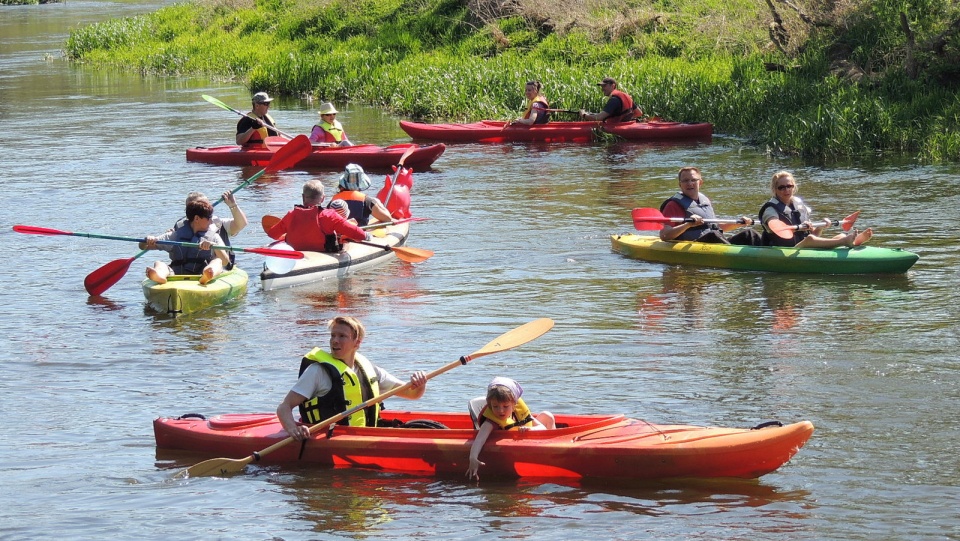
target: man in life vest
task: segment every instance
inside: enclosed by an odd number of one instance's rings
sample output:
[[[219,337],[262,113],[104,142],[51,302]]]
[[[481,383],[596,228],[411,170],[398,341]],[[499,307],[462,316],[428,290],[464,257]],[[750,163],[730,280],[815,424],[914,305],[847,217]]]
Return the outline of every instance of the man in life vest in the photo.
[[[277,408],[277,416],[287,433],[296,440],[304,440],[310,437],[308,426],[349,410],[386,391],[403,386],[404,382],[372,363],[358,351],[365,336],[365,328],[359,320],[346,316],[337,316],[328,323],[330,352],[315,348],[302,359],[299,379]],[[380,404],[376,404],[350,414],[339,423],[351,426],[375,426],[379,417]],[[418,399],[425,393],[427,378],[423,371],[415,371],[410,378],[410,387],[395,394],[406,399]],[[298,423],[291,411],[299,407],[302,424]]]
[[[340,122],[336,120],[337,111],[331,102],[322,103],[318,112],[321,118],[321,122],[313,126],[309,139],[314,143],[320,143],[339,146],[352,146]]]
[[[335,210],[321,208],[324,197],[324,189],[321,181],[314,179],[304,184],[302,192],[302,205],[297,205],[267,232],[270,237],[276,240],[283,238],[294,250],[336,253],[342,249],[341,238],[361,241],[370,239],[370,235]]]
[[[695,167],[684,167],[679,170],[678,177],[680,191],[661,203],[660,211],[665,217],[676,218],[691,218],[692,220],[674,225],[664,224],[659,236],[662,241],[695,241],[700,242],[759,246],[763,245],[760,233],[748,227],[754,225],[754,220],[746,216],[740,216],[739,223],[721,224],[706,221],[716,219],[711,200],[704,194],[699,191],[703,181],[699,169]],[[742,227],[742,225],[749,226],[728,239],[725,235],[726,232]]]
[[[362,227],[368,225],[371,216],[382,222],[392,221],[392,216],[380,200],[362,192],[371,186],[371,182],[361,166],[354,164],[348,164],[338,180],[339,191],[332,199],[345,201],[350,209],[350,219],[355,220],[358,225]]]
[[[252,111],[238,121],[236,139],[236,144],[244,146],[264,145],[267,137],[280,135],[277,131],[269,128],[276,127],[276,123],[267,112],[273,99],[265,92],[257,92],[252,99]]]
[[[202,275],[198,282],[205,284],[221,273],[231,261],[224,250],[211,250],[212,245],[223,245],[223,240],[210,228],[214,209],[208,201],[197,200],[188,203],[186,208],[187,222],[180,227],[168,231],[158,236],[148,236],[139,245],[141,249],[155,249],[167,251],[170,255],[171,261],[169,265],[161,261],[156,261],[153,266],[146,269],[146,276],[159,284],[166,283],[168,277],[175,274]],[[173,241],[199,244],[199,246],[191,247],[158,243],[158,241]]]
[[[626,122],[643,116],[643,112],[634,102],[630,95],[618,89],[618,84],[615,79],[608,77],[597,84],[608,99],[602,111],[598,113],[590,113],[583,110],[580,111],[580,118],[587,120],[605,121],[609,119],[614,122]]]
[[[218,235],[221,239],[224,246],[231,246],[231,238],[239,234],[246,226],[248,222],[244,212],[240,208],[233,192],[225,191],[222,196],[231,213],[231,218],[223,218],[214,214],[211,219],[210,231]],[[193,191],[188,194],[184,204],[189,205],[192,201],[201,200],[209,202],[208,197],[201,192]],[[225,270],[230,270],[235,262],[235,252],[229,251],[230,263]],[[187,223],[187,218],[182,218],[175,224],[173,229],[178,229]]]

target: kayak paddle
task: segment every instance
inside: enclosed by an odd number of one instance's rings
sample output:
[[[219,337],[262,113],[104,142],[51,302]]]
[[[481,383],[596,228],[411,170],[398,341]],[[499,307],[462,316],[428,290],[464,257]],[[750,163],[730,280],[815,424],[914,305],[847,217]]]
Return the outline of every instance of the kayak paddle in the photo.
[[[210,103],[229,111],[231,111],[243,117],[248,116],[240,111],[233,108],[221,101],[209,95],[202,95],[202,98]],[[285,133],[274,126],[263,124],[263,127],[276,132],[287,139],[294,139],[295,137]]]
[[[284,146],[274,154],[267,166],[230,191],[233,194],[254,182],[266,173],[282,170],[293,166],[307,156],[312,150],[308,136],[300,135]],[[104,265],[87,275],[84,281],[84,286],[89,295],[101,295],[121,279],[135,260],[147,253],[146,249],[130,258],[114,260]],[[223,201],[222,197],[213,203],[213,207]]]
[[[781,238],[786,239],[791,239],[795,231],[806,228],[802,225],[790,225],[778,219],[773,219],[766,222],[772,232]],[[859,210],[839,221],[827,219],[820,222],[811,223],[813,227],[827,227],[835,225],[840,225],[844,231],[850,231],[859,216]]]
[[[554,321],[548,318],[542,318],[527,323],[501,335],[476,352],[463,357],[425,375],[428,380],[480,357],[512,349],[540,337],[553,327]],[[288,437],[242,459],[214,458],[197,464],[175,474],[174,478],[195,477],[210,475],[224,475],[241,471],[249,464],[295,441],[293,437]],[[409,382],[359,404],[347,410],[309,427],[309,432],[311,436],[363,409],[379,403],[412,387],[412,383]]]
[[[642,231],[647,230],[655,231],[663,229],[663,223],[680,223],[693,222],[694,218],[666,217],[657,209],[653,208],[635,208],[632,212],[632,216],[635,228]],[[704,223],[727,224],[745,224],[745,221],[741,219],[704,219]]]
[[[393,250],[399,259],[411,263],[418,263],[426,260],[433,256],[434,252],[430,250],[403,246],[394,247],[396,246],[383,245],[366,241],[358,241],[347,239],[351,242],[377,247],[387,250]],[[275,216],[269,215],[262,216],[261,223],[264,231],[268,233],[281,219]],[[373,229],[403,222],[426,220],[426,218],[407,218],[409,219],[398,220],[390,222],[379,223],[361,227],[361,229]]]
[[[110,240],[136,242],[140,243],[145,242],[146,238],[139,238],[87,233],[72,232],[42,227],[25,225],[14,225],[13,230],[18,233],[54,236],[61,235]],[[243,248],[221,245],[212,245],[211,249],[239,252],[244,252],[276,257],[295,259],[303,259],[303,252],[283,250],[277,250],[269,248]],[[199,247],[201,243],[197,243],[163,240],[157,240],[156,244],[186,247]]]

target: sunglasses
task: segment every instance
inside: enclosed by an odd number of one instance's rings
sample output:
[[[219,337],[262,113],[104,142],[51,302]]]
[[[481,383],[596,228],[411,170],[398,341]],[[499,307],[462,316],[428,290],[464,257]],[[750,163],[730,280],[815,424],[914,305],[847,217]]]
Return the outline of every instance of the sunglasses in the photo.
[[[791,185],[781,185],[777,186],[776,190],[782,191],[788,189],[793,189],[797,186],[793,184],[789,184]]]

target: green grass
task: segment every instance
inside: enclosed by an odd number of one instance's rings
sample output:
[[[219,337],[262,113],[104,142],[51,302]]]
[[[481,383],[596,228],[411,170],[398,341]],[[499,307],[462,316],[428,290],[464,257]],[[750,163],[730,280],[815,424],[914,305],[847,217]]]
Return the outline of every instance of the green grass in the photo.
[[[78,62],[155,74],[210,74],[244,81],[252,90],[372,104],[415,119],[464,121],[516,117],[523,108],[522,87],[526,80],[539,79],[554,107],[598,111],[604,100],[594,83],[607,75],[616,78],[650,116],[682,121],[712,121],[716,132],[743,136],[776,152],[829,159],[892,152],[909,154],[926,161],[960,161],[960,106],[953,73],[956,63],[921,55],[922,76],[912,80],[904,75],[898,9],[908,9],[919,39],[934,37],[960,9],[943,7],[932,0],[878,0],[846,3],[848,11],[817,14],[844,22],[845,32],[814,32],[795,21],[787,21],[791,36],[786,56],[770,46],[767,31],[770,16],[763,4],[749,0],[630,0],[616,3],[605,0],[571,4],[538,0],[518,0],[520,8],[509,13],[491,11],[504,4],[479,2],[473,13],[459,0],[215,0],[172,5],[150,15],[110,21],[74,30],[65,44],[68,56]],[[863,79],[854,83],[830,71],[838,49],[865,71]],[[765,63],[784,66],[784,71],[767,71]]]

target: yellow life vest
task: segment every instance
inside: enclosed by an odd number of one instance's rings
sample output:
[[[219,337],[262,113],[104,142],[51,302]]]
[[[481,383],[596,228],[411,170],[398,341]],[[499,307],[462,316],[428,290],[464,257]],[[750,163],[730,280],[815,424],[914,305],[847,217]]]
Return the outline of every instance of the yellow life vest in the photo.
[[[532,113],[533,107],[535,103],[542,103],[545,109],[549,108],[549,104],[546,99],[542,96],[537,95],[533,100],[529,100],[528,105],[522,118],[526,119],[530,118]],[[550,115],[545,112],[544,115]]]
[[[317,125],[334,138],[335,142],[340,143],[342,140],[344,131],[340,122],[334,119],[333,125],[326,121],[322,121]]]
[[[530,410],[522,399],[517,400],[512,418],[506,419],[502,419],[497,417],[487,405],[482,411],[481,417],[485,420],[489,420],[495,423],[503,430],[508,430],[524,426],[533,426],[533,419]]]
[[[356,354],[354,369],[319,348],[315,348],[304,356],[301,366],[300,374],[313,362],[320,363],[322,369],[327,369],[331,376],[333,386],[326,395],[309,399],[300,405],[301,418],[305,423],[314,424],[350,409],[380,394],[376,371],[372,363],[360,354]],[[367,408],[355,412],[338,423],[351,426],[376,426],[381,404],[375,404]],[[338,377],[333,377],[334,370]]]

